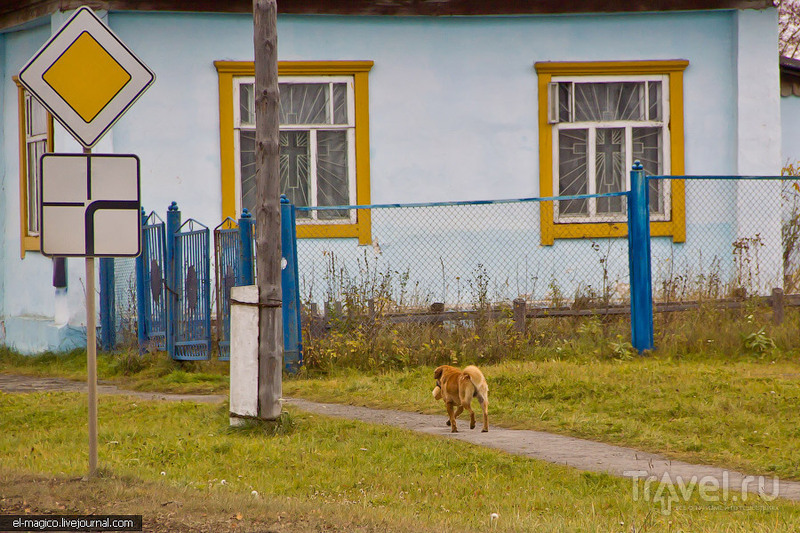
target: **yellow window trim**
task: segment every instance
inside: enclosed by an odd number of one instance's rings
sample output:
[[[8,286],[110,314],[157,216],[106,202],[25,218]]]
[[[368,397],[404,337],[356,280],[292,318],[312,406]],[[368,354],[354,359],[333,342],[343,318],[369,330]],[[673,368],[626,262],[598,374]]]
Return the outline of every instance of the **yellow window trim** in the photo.
[[[40,251],[40,237],[28,234],[28,189],[27,178],[28,164],[26,136],[27,136],[26,125],[25,90],[16,75],[12,77],[18,89],[18,121],[19,153],[20,203],[20,258],[24,259],[27,251]],[[53,152],[53,116],[47,111],[47,127],[48,131],[47,152]]]
[[[552,125],[548,123],[548,86],[553,76],[632,75],[660,74],[669,76],[670,120],[669,126],[671,151],[670,160],[672,175],[684,175],[683,73],[689,63],[685,60],[656,60],[652,61],[576,62],[536,62],[535,68],[538,75],[540,167],[539,177],[540,197],[553,196]],[[618,223],[554,223],[553,202],[542,202],[540,207],[541,245],[552,245],[555,239],[621,237],[627,236],[627,225]],[[671,215],[669,221],[651,221],[651,236],[671,236],[674,242],[685,242],[685,197],[684,180],[671,180]]]
[[[301,76],[352,75],[354,79],[355,129],[356,205],[366,205],[370,203],[369,116],[368,74],[374,63],[370,61],[283,61],[278,64],[278,76]],[[219,80],[220,146],[222,198],[222,216],[236,218],[235,182],[236,176],[234,146],[233,87],[233,77],[255,76],[254,62],[238,61],[214,61]],[[369,210],[359,210],[355,224],[297,224],[297,234],[298,238],[358,238],[360,244],[371,244],[371,223]]]

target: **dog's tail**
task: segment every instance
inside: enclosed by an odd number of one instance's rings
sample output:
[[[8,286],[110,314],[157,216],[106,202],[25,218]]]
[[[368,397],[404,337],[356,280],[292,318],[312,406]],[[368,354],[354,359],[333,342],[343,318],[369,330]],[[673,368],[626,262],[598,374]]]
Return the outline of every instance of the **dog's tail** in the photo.
[[[463,373],[464,376],[468,377],[474,388],[474,397],[477,397],[479,402],[482,404],[488,404],[488,385],[481,371],[475,365],[471,365],[464,368]]]

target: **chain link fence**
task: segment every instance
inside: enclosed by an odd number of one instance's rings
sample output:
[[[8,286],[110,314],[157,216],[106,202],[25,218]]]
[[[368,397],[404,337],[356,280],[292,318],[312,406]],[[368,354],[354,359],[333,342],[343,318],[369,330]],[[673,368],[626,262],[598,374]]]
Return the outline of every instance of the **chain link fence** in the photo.
[[[460,358],[500,358],[513,346],[537,334],[540,343],[572,324],[562,320],[586,315],[619,316],[615,329],[630,329],[626,311],[629,294],[627,238],[585,237],[579,225],[573,225],[575,238],[558,239],[551,245],[542,245],[540,234],[540,199],[386,206],[336,211],[340,217],[358,220],[371,217],[371,241],[360,245],[353,239],[324,239],[331,226],[305,226],[306,235],[320,239],[298,239],[299,286],[303,304],[305,360],[310,364],[327,364],[343,358],[369,367],[440,361],[455,362]],[[312,208],[298,209],[298,225],[303,213],[314,212]],[[607,224],[608,235],[614,235],[616,224]]]
[[[796,292],[796,284],[791,281],[796,275],[798,258],[794,243],[787,233],[793,219],[797,219],[798,199],[795,182],[769,179],[685,179],[686,217],[686,234],[683,242],[676,242],[671,238],[652,238],[651,245],[653,296],[656,303],[705,301],[709,300],[742,299],[748,296],[770,295],[773,289],[780,289],[788,293]]]
[[[630,297],[628,251],[624,219],[607,224],[595,223],[589,232],[580,224],[562,225],[553,245],[542,245],[540,211],[549,204],[539,199],[513,201],[386,206],[371,206],[371,241],[358,245],[355,239],[326,239],[331,226],[305,226],[307,238],[298,240],[299,283],[304,307],[304,342],[307,362],[313,366],[344,364],[373,367],[485,361],[516,357],[576,356],[580,353],[613,357],[630,357],[635,353],[630,344]],[[790,323],[770,337],[763,324],[778,325],[800,300],[800,220],[800,188],[797,181],[769,179],[685,179],[684,188],[685,236],[656,236],[651,239],[652,280],[657,346],[680,353],[689,349],[715,349],[746,352],[754,346],[760,354],[782,340],[792,344]],[[339,216],[359,221],[367,209],[337,210]],[[310,219],[315,209],[303,208]]]
[[[765,357],[777,347],[790,351],[799,347],[796,332],[800,301],[798,241],[800,237],[800,188],[794,179],[725,177],[713,178],[684,178],[686,230],[685,241],[677,242],[670,238],[652,238],[651,243],[652,282],[654,306],[655,344],[658,349],[679,355],[694,351],[715,351],[722,354]]]
[[[508,358],[576,356],[582,354],[627,358],[635,353],[630,344],[630,289],[626,218],[606,223],[561,225],[552,244],[542,244],[542,209],[548,217],[561,208],[557,202],[534,199],[357,207],[297,208],[298,232],[297,246],[305,363],[312,368],[344,364],[366,367],[489,361]],[[794,306],[800,304],[800,187],[798,180],[685,179],[685,237],[656,236],[651,239],[652,281],[657,349],[680,351],[713,346],[735,352],[744,348],[753,333],[769,348],[770,340],[793,339]],[[136,309],[135,268],[133,259],[115,260],[116,321],[118,344],[136,345]],[[788,325],[769,339],[763,325],[783,321],[785,304]],[[370,220],[367,235],[346,234],[356,221]]]
[[[120,347],[132,348],[138,345],[137,333],[136,273],[136,258],[114,258],[114,275],[116,344]]]

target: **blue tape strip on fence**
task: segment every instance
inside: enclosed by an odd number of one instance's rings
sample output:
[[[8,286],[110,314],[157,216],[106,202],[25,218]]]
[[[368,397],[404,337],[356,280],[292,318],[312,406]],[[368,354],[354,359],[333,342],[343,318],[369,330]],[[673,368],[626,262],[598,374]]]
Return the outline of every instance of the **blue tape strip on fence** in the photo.
[[[378,204],[356,205],[332,206],[296,206],[297,211],[348,210],[353,209],[409,208],[424,207],[436,207],[459,206],[504,204],[513,203],[576,200],[594,198],[602,198],[628,196],[628,191],[610,193],[547,197],[536,197],[512,199],[472,201],[460,201],[396,204]]]

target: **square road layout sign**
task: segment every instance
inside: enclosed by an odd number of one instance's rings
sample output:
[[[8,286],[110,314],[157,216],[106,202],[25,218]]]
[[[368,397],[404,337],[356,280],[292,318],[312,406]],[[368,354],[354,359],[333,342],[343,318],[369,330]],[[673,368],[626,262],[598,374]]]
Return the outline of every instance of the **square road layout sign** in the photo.
[[[41,203],[40,208],[41,252],[47,256],[117,257],[132,257],[140,254],[140,190],[139,159],[136,155],[98,154],[44,154],[41,159]]]

